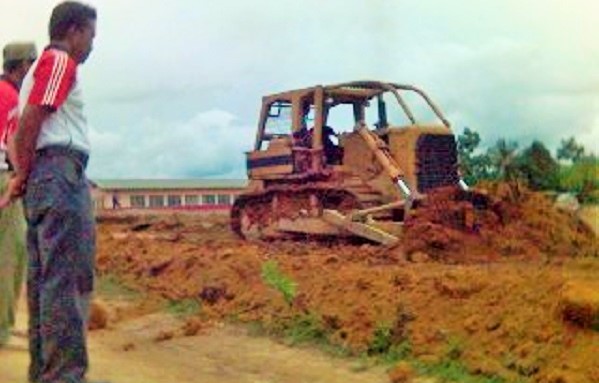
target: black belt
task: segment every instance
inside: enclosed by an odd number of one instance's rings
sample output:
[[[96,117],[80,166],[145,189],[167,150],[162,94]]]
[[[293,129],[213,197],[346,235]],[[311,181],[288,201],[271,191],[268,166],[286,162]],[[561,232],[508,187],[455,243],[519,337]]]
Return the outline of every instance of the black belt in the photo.
[[[84,168],[86,167],[89,158],[88,154],[82,151],[72,148],[61,146],[49,146],[38,149],[36,152],[37,157],[56,156],[66,156],[71,158],[78,162]]]

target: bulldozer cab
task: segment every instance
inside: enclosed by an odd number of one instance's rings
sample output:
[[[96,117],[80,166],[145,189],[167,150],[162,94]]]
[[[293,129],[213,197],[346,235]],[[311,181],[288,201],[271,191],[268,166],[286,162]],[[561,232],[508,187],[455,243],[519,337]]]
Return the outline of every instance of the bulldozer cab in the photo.
[[[370,81],[363,81],[327,86],[319,86],[280,93],[264,97],[254,147],[247,155],[247,171],[250,179],[288,179],[309,177],[326,174],[337,168],[349,167],[367,178],[374,178],[382,169],[373,169],[372,161],[364,161],[372,155],[372,148],[367,146],[356,130],[360,126],[364,126],[387,146],[386,150],[402,170],[396,172],[398,176],[404,176],[411,187],[422,191],[436,183],[420,180],[417,173],[418,151],[424,151],[444,140],[450,146],[454,140],[449,123],[438,108],[422,90],[412,86]],[[418,111],[426,110],[435,121],[430,122],[416,117]],[[413,109],[409,95],[416,95],[424,108]],[[450,167],[457,167],[457,157],[450,161]],[[421,157],[435,153],[421,153]]]

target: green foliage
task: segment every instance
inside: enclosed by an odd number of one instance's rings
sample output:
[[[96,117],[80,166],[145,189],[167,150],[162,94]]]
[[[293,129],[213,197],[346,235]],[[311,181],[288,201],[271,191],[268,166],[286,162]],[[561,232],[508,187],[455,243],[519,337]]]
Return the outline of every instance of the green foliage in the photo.
[[[563,191],[569,191],[577,194],[582,202],[594,203],[599,202],[599,195],[596,194],[599,189],[599,158],[593,155],[588,155],[569,165],[561,165],[559,173],[559,189]]]
[[[408,359],[412,354],[412,344],[407,340],[406,340],[398,344],[393,344],[386,353],[381,356],[384,363],[389,364],[394,364],[398,361]]]
[[[412,346],[408,339],[405,339],[399,343],[396,343],[394,338],[396,338],[392,327],[385,324],[379,324],[375,329],[370,343],[367,352],[369,356],[378,356],[385,364],[392,364],[400,360],[406,359],[410,357],[412,352]]]
[[[460,359],[465,349],[465,346],[460,338],[456,337],[450,337],[447,341],[444,358],[439,362],[431,363],[418,361],[418,359],[412,362],[420,374],[432,376],[436,378],[438,383],[507,383],[506,379],[498,375],[492,373],[488,373],[484,375],[476,374],[472,374]],[[525,379],[517,379],[516,381],[510,380],[510,382],[521,383],[528,381]]]
[[[543,143],[539,141],[535,141],[523,151],[518,151],[518,142],[500,139],[486,151],[480,151],[481,136],[471,128],[466,128],[457,138],[457,147],[462,175],[465,181],[472,185],[482,180],[494,180],[512,182],[522,180],[533,190],[558,190],[576,193],[581,202],[592,203],[599,202],[599,161],[595,154],[586,154],[585,148],[572,137],[562,140],[557,152],[557,159],[570,161],[561,165],[552,156]]]
[[[557,160],[562,160],[560,159],[572,161],[572,163],[577,163],[580,159],[584,158],[585,150],[583,146],[579,144],[575,141],[574,137],[570,137],[567,139],[561,139],[560,146],[557,151]]]
[[[517,168],[519,172],[527,182],[529,187],[534,190],[548,190],[555,189],[558,185],[558,174],[559,166],[547,148],[540,141],[535,141],[518,157]]]
[[[513,181],[519,177],[519,173],[516,159],[518,146],[516,142],[510,141],[503,139],[498,140],[495,145],[485,151],[480,151],[478,147],[481,141],[479,134],[475,131],[469,128],[465,128],[462,134],[458,136],[457,143],[458,155],[460,159],[460,167],[463,177],[467,184],[473,185],[482,180],[494,180]]]
[[[370,343],[368,349],[368,355],[379,355],[387,353],[390,349],[393,343],[393,336],[392,327],[385,324],[379,324],[375,329]]]
[[[504,383],[507,381],[503,378],[498,376],[489,376],[471,375],[463,364],[458,361],[452,360],[446,360],[442,362],[434,364],[417,363],[416,366],[420,373],[437,377],[439,383]]]
[[[109,297],[130,300],[136,299],[140,296],[139,292],[126,286],[118,277],[112,274],[103,274],[97,278],[96,294]]]
[[[198,300],[191,298],[181,300],[177,301],[168,301],[166,309],[169,312],[177,316],[185,317],[195,315],[201,311],[201,304]]]
[[[249,334],[253,336],[266,336],[283,339],[286,344],[293,346],[307,343],[316,346],[325,353],[338,357],[348,357],[354,355],[351,350],[342,346],[332,344],[329,340],[329,332],[321,318],[316,313],[305,313],[294,317],[270,323],[258,321],[246,323]]]
[[[489,156],[485,153],[476,154],[481,140],[479,135],[477,132],[466,127],[461,135],[457,136],[457,147],[460,165],[460,169],[465,182],[471,186],[480,180],[491,178],[491,162]]]
[[[470,129],[470,128],[466,127],[461,135],[458,136],[457,141],[457,149],[460,154],[468,155],[472,155],[478,147],[481,141],[480,136],[476,131]]]
[[[304,343],[312,343],[323,344],[328,342],[328,338],[327,333],[323,324],[319,317],[312,313],[309,313],[294,317],[285,330],[284,334],[288,342],[292,345]]]
[[[499,139],[494,146],[488,150],[488,155],[491,165],[491,178],[493,179],[511,182],[519,178],[520,175],[517,163],[517,153],[518,145],[516,142],[503,139]]]
[[[449,360],[459,360],[464,350],[463,342],[458,338],[453,337],[449,338],[445,352],[445,357]]]
[[[295,298],[297,291],[297,283],[282,273],[279,268],[277,262],[273,260],[269,260],[262,265],[262,269],[261,276],[263,281],[269,286],[280,292],[287,303],[291,305]]]

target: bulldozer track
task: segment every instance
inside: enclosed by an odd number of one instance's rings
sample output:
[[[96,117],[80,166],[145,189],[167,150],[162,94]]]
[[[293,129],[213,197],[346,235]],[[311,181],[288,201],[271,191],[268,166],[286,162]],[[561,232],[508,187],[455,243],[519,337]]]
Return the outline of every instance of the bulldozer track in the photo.
[[[382,205],[382,195],[378,192],[360,180],[353,178],[337,187],[331,187],[330,183],[321,185],[316,184],[306,185],[294,184],[269,186],[267,191],[251,193],[238,197],[233,206],[231,214],[231,228],[239,236],[246,239],[266,239],[270,238],[289,239],[297,238],[296,234],[281,232],[276,229],[276,224],[278,220],[283,218],[292,220],[301,217],[320,217],[324,209],[336,210],[343,213],[347,213],[353,210],[363,209]]]

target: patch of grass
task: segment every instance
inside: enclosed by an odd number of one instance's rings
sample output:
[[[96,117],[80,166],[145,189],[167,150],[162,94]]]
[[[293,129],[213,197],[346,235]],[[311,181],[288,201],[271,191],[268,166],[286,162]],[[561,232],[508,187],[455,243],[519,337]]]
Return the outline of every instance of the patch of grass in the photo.
[[[461,362],[454,360],[446,360],[436,364],[426,364],[419,362],[413,362],[419,373],[431,376],[433,376],[437,378],[438,383],[508,383],[504,378],[497,376],[477,376],[470,374],[466,368]]]
[[[466,367],[460,359],[464,351],[465,347],[463,340],[458,337],[449,337],[445,349],[445,357],[439,363],[426,363],[415,359],[411,361],[412,364],[420,374],[432,376],[436,378],[438,383],[507,383],[506,379],[497,375],[473,375]],[[526,380],[518,380],[512,383],[522,383]]]
[[[393,343],[392,336],[392,327],[386,324],[379,324],[375,329],[372,338],[368,347],[368,355],[379,355],[386,354],[390,349]]]
[[[197,300],[192,298],[189,298],[178,301],[168,301],[166,306],[167,311],[177,316],[184,317],[190,316],[198,314],[201,310],[201,303]]]
[[[140,297],[142,295],[137,291],[128,287],[116,276],[111,274],[105,274],[96,278],[96,282],[95,291],[97,295],[106,297],[111,298],[115,298],[129,300],[134,300]]]
[[[367,355],[376,357],[385,364],[393,364],[401,360],[405,360],[411,356],[412,348],[411,344],[408,339],[404,339],[398,344],[392,326],[385,324],[379,324],[375,329],[367,351]]]
[[[464,346],[462,340],[456,337],[450,337],[447,342],[447,345],[445,351],[445,356],[447,360],[454,361],[458,361],[461,356],[464,350]]]
[[[281,293],[286,302],[290,305],[293,303],[297,293],[297,283],[283,273],[279,268],[277,262],[273,260],[269,260],[262,265],[261,276],[265,284],[273,288]]]
[[[245,327],[249,336],[259,337],[266,336],[272,336],[273,334],[265,327],[264,323],[256,320],[254,321],[248,322],[244,324]]]
[[[376,358],[370,357],[365,353],[363,353],[356,359],[354,363],[351,367],[350,370],[353,372],[357,373],[366,371],[375,366],[380,362]]]
[[[320,344],[320,345],[328,343],[328,336],[321,320],[314,313],[309,313],[294,317],[284,330],[284,335],[287,341],[291,345],[295,345],[305,343]]]
[[[332,344],[329,340],[329,334],[320,318],[315,313],[309,313],[296,316],[283,322],[269,325],[259,321],[254,321],[245,323],[246,328],[250,336],[265,336],[278,339],[282,339],[284,343],[290,346],[296,346],[304,344],[311,345],[328,354],[337,357],[349,357],[354,355],[350,349],[337,345]]]
[[[397,363],[398,361],[405,360],[411,357],[412,353],[412,344],[407,340],[405,340],[399,344],[395,344],[390,347],[387,353],[386,353],[381,356],[382,362],[388,365]]]

